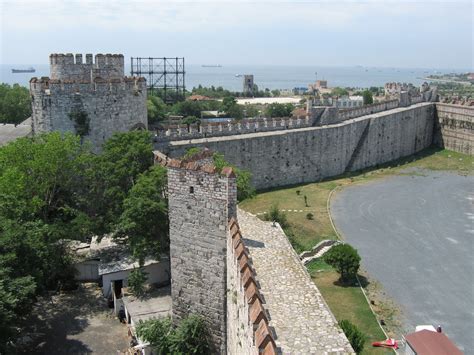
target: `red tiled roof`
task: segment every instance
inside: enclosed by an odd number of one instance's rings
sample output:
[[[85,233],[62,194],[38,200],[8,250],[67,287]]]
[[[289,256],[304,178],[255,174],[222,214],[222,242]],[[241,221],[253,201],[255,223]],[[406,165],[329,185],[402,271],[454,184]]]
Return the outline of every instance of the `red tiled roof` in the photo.
[[[456,346],[444,333],[440,333],[427,330],[422,330],[417,332],[411,333],[406,336],[406,340],[410,347],[415,351],[417,355],[461,355],[463,354]]]

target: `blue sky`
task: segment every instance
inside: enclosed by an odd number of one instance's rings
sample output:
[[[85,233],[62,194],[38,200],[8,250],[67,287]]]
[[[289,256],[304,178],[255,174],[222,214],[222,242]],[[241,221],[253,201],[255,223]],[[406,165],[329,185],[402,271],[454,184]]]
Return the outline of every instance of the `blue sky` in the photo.
[[[348,65],[467,69],[473,69],[473,1],[416,1],[400,0],[332,1],[326,0],[268,1],[71,1],[42,1],[0,0],[1,24],[1,43],[0,64],[47,63],[49,53],[122,53],[126,56],[184,56],[188,64],[211,63],[249,65],[324,65],[343,66]]]

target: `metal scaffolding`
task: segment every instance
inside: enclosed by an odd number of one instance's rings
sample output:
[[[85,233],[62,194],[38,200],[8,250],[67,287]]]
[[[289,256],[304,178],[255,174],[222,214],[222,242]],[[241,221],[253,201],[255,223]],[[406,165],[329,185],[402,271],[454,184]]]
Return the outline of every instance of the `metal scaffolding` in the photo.
[[[176,102],[185,99],[185,63],[184,58],[168,58],[164,57],[160,58],[131,57],[131,76],[144,76],[147,82],[147,87],[149,91],[162,97],[165,102],[170,103]]]

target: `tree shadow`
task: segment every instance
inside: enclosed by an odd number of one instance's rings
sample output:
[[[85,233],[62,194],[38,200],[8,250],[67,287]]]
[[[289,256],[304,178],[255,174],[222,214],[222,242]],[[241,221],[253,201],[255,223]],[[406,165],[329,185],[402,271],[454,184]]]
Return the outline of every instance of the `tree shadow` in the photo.
[[[100,293],[98,287],[86,287],[82,286],[77,290],[39,298],[32,311],[26,320],[25,334],[33,340],[20,349],[18,349],[18,353],[37,354],[89,354],[93,352],[89,344],[85,343],[83,339],[77,339],[71,338],[84,332],[87,327],[96,325],[90,322],[91,318],[98,316],[112,317],[112,311],[107,307],[107,303]],[[85,337],[87,342],[92,337]]]
[[[333,285],[346,288],[351,287],[359,287],[366,288],[370,283],[366,277],[362,275],[358,274],[358,276],[357,274],[358,280],[356,279],[345,282],[340,278],[332,283],[335,284]]]

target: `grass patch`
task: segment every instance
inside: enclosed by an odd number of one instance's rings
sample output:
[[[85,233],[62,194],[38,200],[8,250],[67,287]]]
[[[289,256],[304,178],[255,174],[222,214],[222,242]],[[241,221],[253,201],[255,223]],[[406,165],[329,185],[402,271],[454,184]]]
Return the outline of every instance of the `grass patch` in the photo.
[[[311,276],[311,277],[315,277],[317,273],[324,271],[334,271],[334,270],[331,266],[324,262],[322,258],[318,258],[318,259],[313,260],[307,264],[306,263],[306,267]]]
[[[371,311],[367,302],[360,288],[356,286],[352,286],[347,287],[335,285],[339,278],[339,274],[333,270],[328,269],[318,272],[316,267],[313,267],[312,277],[319,289],[332,312],[338,321],[346,319],[356,325],[367,337],[362,354],[388,354],[393,353],[391,350],[379,348],[372,348],[371,342],[384,340],[385,336],[380,328],[376,319]]]

